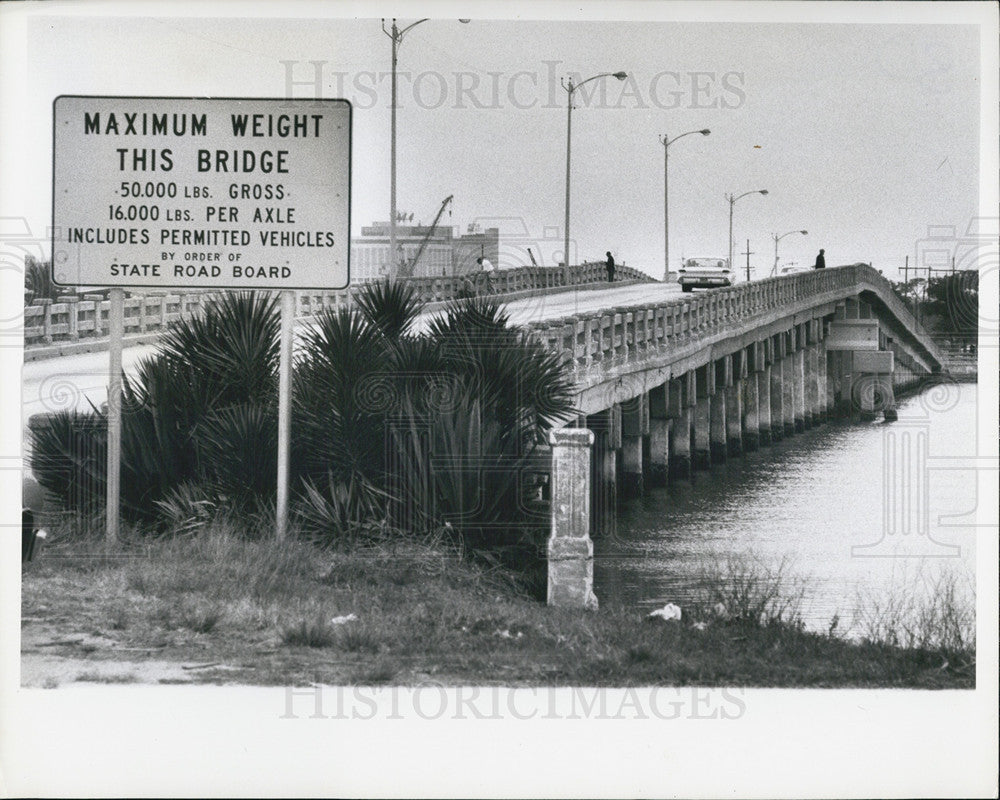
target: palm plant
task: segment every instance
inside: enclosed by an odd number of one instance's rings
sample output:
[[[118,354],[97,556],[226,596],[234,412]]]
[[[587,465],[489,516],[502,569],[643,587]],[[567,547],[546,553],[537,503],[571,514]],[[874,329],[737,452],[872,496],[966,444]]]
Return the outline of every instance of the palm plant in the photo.
[[[320,493],[333,505],[349,481],[363,480],[382,493],[392,525],[402,530],[425,531],[445,522],[462,532],[467,544],[486,549],[519,543],[528,531],[535,538],[538,520],[525,520],[528,491],[522,478],[533,449],[556,420],[572,412],[572,387],[559,361],[510,326],[509,317],[495,301],[478,299],[454,303],[429,323],[429,332],[419,335],[409,333],[421,308],[410,292],[387,282],[366,287],[358,296],[359,311],[327,311],[304,337],[296,374],[296,414],[293,426],[300,480],[309,481],[314,506]]]
[[[123,515],[132,521],[154,520],[162,507],[157,505],[184,486],[198,486],[204,497],[236,511],[254,507],[274,494],[276,461],[275,427],[279,322],[275,299],[250,292],[223,295],[208,303],[202,315],[174,322],[163,338],[158,352],[141,362],[134,378],[123,377],[122,418],[122,486]],[[33,469],[37,462],[42,485],[61,493],[68,508],[81,506],[80,485],[103,487],[106,483],[106,419],[103,411],[61,416],[33,437]],[[99,503],[103,492],[90,492]]]

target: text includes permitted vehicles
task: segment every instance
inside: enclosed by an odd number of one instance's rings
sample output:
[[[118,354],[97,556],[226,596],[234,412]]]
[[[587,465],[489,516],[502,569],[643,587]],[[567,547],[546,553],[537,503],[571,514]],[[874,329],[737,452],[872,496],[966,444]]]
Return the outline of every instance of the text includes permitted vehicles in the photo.
[[[684,292],[689,292],[694,288],[711,288],[728,286],[732,285],[732,273],[727,259],[715,258],[686,258],[678,274],[678,282]]]

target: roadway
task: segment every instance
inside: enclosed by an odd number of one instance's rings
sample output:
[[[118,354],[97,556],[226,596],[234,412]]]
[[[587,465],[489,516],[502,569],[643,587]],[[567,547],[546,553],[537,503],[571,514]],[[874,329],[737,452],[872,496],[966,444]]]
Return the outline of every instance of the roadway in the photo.
[[[99,351],[25,363],[22,370],[22,427],[26,431],[29,417],[42,412],[66,409],[88,410],[105,402],[108,377],[108,351]],[[674,298],[681,293],[678,284],[645,283],[610,288],[569,291],[520,299],[506,304],[512,322],[517,325],[621,306],[636,305]],[[123,367],[127,374],[134,375],[142,358],[155,352],[156,345],[137,345],[123,350]],[[439,312],[427,312],[418,321],[418,326],[424,323]]]

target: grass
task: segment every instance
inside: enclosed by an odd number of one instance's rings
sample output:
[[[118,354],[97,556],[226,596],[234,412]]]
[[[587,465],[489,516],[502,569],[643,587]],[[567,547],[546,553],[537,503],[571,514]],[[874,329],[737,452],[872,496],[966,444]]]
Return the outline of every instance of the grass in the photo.
[[[683,621],[649,622],[640,610],[605,603],[597,613],[549,608],[516,589],[509,573],[469,563],[440,541],[383,541],[342,551],[323,549],[293,538],[280,545],[270,539],[248,538],[230,522],[215,521],[197,536],[155,540],[130,534],[112,548],[95,538],[63,537],[24,572],[23,614],[65,640],[84,630],[114,643],[88,653],[88,661],[120,659],[123,649],[133,659],[226,664],[226,671],[193,672],[193,680],[283,686],[301,682],[414,685],[429,677],[443,684],[634,686],[639,685],[968,688],[974,687],[974,640],[891,636],[876,625],[862,642],[803,630],[798,618],[802,589],[783,566],[770,572],[746,559],[722,564],[707,573],[704,602],[685,611]],[[923,616],[946,631],[955,613]],[[74,655],[68,646],[46,648],[47,655]]]

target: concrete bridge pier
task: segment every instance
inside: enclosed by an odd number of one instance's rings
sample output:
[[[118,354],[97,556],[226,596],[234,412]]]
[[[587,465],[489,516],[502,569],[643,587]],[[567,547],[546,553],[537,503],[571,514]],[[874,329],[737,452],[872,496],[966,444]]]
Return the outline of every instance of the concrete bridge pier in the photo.
[[[825,378],[825,418],[828,420],[835,416],[835,398],[833,368],[833,356],[836,354],[829,351],[824,347],[822,352]]]
[[[692,470],[708,470],[711,466],[710,431],[711,423],[711,398],[715,388],[711,384],[714,376],[710,364],[695,370],[695,397],[692,442]]]
[[[667,384],[653,388],[649,393],[649,465],[647,481],[649,485],[660,486],[666,486],[669,468],[670,432],[669,410]]]
[[[549,440],[552,450],[550,532],[547,549],[548,559],[547,605],[569,608],[597,609],[598,601],[593,592],[593,543],[590,537],[590,456],[595,434],[584,428],[566,428],[550,431]]]
[[[621,408],[616,404],[610,409],[587,417],[587,427],[592,430],[595,436],[591,461],[591,493],[592,497],[591,514],[592,530],[597,534],[612,537],[616,534],[617,508],[617,452],[621,445]]]
[[[791,334],[786,332],[779,337],[782,343],[781,360],[781,390],[782,426],[783,438],[791,438],[795,433],[795,386],[796,382],[795,369],[794,346]]]
[[[886,393],[883,402],[883,417],[885,422],[894,422],[898,420],[898,413],[896,408],[895,393],[891,380],[886,382],[883,389]]]
[[[769,338],[756,344],[754,348],[758,404],[758,441],[761,446],[769,445],[772,441],[771,388],[772,340]],[[760,360],[756,360],[759,354]]]
[[[770,384],[769,388],[770,404],[770,433],[771,441],[781,441],[784,437],[784,407],[783,403],[784,395],[784,372],[782,364],[783,345],[780,337],[775,337],[772,346],[772,356],[770,370]]]
[[[746,375],[746,354],[745,349],[725,357],[725,399],[727,456],[734,457],[741,455],[743,451],[743,437],[744,417],[743,413],[744,383]]]
[[[693,374],[690,373],[681,378],[671,379],[667,385],[668,412],[671,418],[670,435],[670,451],[668,465],[668,481],[691,480],[691,444],[693,417],[691,403],[693,392],[689,391],[693,383]]]
[[[748,366],[748,374],[741,380],[743,408],[742,444],[744,452],[752,452],[758,450],[760,446],[759,377],[758,343],[751,348],[752,357],[750,360],[753,364]],[[751,365],[753,371],[749,371]]]
[[[792,359],[793,378],[794,426],[796,433],[801,433],[809,427],[807,413],[805,396],[806,382],[805,357],[805,350],[800,347],[794,351]]]
[[[713,391],[710,397],[710,421],[709,442],[710,458],[712,463],[724,463],[727,457],[727,418],[725,358],[709,362],[707,369],[713,376],[712,384]]]
[[[647,394],[644,392],[621,405],[622,429],[621,451],[622,455],[622,470],[621,483],[623,492],[626,497],[636,496],[642,493],[644,488],[643,469],[644,457],[643,453],[644,437],[649,435],[649,407]]]
[[[820,425],[822,421],[820,412],[818,350],[817,345],[813,344],[805,352],[805,417],[807,427],[814,427]]]

